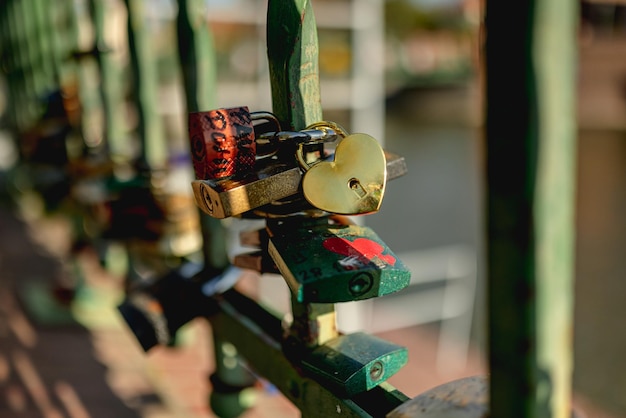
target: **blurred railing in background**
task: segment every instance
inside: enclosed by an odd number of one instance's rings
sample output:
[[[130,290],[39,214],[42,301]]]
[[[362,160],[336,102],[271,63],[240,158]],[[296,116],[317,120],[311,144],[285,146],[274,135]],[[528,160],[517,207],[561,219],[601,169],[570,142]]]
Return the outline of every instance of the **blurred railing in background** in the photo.
[[[70,0],[51,3],[44,0],[4,1],[0,16],[2,71],[0,102],[0,180],[4,197],[32,219],[60,213],[71,215],[76,251],[86,243],[95,246],[103,263],[119,274],[133,265],[139,277],[148,277],[181,264],[181,260],[201,260],[198,218],[190,196],[191,170],[184,156],[187,147],[184,96],[176,43],[176,4],[172,1],[152,2],[145,15],[147,36],[159,47],[152,51],[157,70],[154,106],[168,156],[167,182],[154,170],[145,178],[137,161],[144,151],[137,129],[140,120],[133,93],[131,57],[126,30],[127,9],[121,0]],[[476,272],[474,288],[462,294],[461,300],[474,302],[472,312],[459,320],[473,322],[472,341],[484,346],[484,272],[482,226],[482,111],[478,65],[480,1],[330,1],[314,0],[319,25],[322,102],[328,118],[382,139],[409,159],[409,175],[390,190],[380,214],[367,220],[389,244],[418,261],[429,254],[433,270],[453,259],[460,271],[442,280]],[[626,406],[620,386],[606,377],[611,374],[625,376],[617,360],[625,345],[618,331],[598,336],[599,323],[613,324],[605,329],[620,330],[621,302],[617,299],[624,270],[618,248],[623,248],[623,165],[626,104],[624,97],[624,7],[621,2],[581,1],[578,121],[580,131],[579,250],[577,291],[582,296],[577,303],[575,388],[623,416]],[[248,104],[252,109],[269,109],[270,99],[263,24],[267,2],[207,0],[207,17],[215,37],[218,85],[215,93],[220,106]],[[128,215],[119,225],[135,225],[133,231],[108,230],[112,213],[120,209]],[[120,233],[147,234],[148,241],[119,243]],[[55,283],[56,295],[72,293],[80,278],[71,283]],[[137,212],[132,200],[154,203]],[[370,325],[352,323],[346,326],[379,329],[374,320]],[[478,258],[477,266],[462,262],[466,256]],[[402,318],[397,326],[406,326],[419,320]],[[152,220],[143,226],[136,220],[152,214]],[[396,222],[412,215],[414,219],[406,225]],[[38,24],[52,29],[48,38]],[[68,161],[71,171],[58,169]],[[128,252],[135,253],[134,263],[129,262]]]

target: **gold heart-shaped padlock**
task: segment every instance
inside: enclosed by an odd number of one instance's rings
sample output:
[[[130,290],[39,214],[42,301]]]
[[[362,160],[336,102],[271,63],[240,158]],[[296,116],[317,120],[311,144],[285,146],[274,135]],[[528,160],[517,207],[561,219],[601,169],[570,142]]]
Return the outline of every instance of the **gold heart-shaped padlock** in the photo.
[[[359,133],[346,136],[336,147],[334,161],[330,162],[320,162],[310,166],[304,174],[302,182],[303,192],[307,201],[316,208],[332,213],[348,215],[364,214],[378,211],[382,202],[385,190],[387,172],[384,151],[376,139],[366,134]]]

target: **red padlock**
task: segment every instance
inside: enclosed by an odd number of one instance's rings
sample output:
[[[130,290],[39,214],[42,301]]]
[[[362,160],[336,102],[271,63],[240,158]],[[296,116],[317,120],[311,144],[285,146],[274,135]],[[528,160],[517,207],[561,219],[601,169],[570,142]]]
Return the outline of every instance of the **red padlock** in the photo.
[[[200,180],[219,179],[229,177],[239,173],[253,171],[256,158],[256,146],[254,130],[250,113],[248,107],[243,107],[220,109],[202,112],[189,113],[189,135],[193,160],[193,164],[196,178]]]

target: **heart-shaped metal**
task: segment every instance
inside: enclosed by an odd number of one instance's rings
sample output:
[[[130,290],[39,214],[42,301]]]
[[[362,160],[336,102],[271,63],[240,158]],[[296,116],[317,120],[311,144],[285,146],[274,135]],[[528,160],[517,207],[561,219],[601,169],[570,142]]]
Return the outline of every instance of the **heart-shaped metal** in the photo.
[[[332,213],[351,215],[371,213],[379,210],[384,195],[386,182],[386,162],[384,152],[377,140],[368,135],[360,133],[347,136],[336,147],[334,161],[330,162],[320,162],[312,166],[305,172],[302,182],[304,196],[310,204],[319,209]]]

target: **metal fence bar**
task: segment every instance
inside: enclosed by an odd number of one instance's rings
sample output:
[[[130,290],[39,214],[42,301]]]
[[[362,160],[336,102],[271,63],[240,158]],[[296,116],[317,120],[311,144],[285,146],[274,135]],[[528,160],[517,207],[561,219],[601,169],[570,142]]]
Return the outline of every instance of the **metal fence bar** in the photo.
[[[177,18],[178,52],[181,64],[187,112],[207,111],[216,107],[217,72],[215,50],[211,31],[209,27],[203,0],[178,0],[179,9]],[[220,221],[209,216],[199,211],[203,238],[203,253],[205,269],[216,271],[222,270],[228,263],[225,245],[225,231]]]
[[[134,76],[134,93],[136,97],[138,120],[137,132],[141,146],[140,162],[152,169],[161,169],[165,167],[167,158],[167,148],[164,136],[164,130],[156,109],[158,90],[158,71],[155,60],[155,54],[151,43],[150,28],[147,21],[147,9],[149,3],[142,0],[125,0],[128,13],[128,35],[131,64]]]
[[[267,21],[267,40],[273,111],[283,125],[284,129],[302,130],[311,124],[322,120],[322,113],[319,80],[319,49],[316,22],[311,2],[306,0],[296,0],[284,1],[270,0],[268,4]],[[292,330],[300,335],[309,334],[310,345],[324,344],[319,330],[323,326],[322,322],[333,323],[335,316],[335,308],[333,304],[303,304],[294,299],[292,293],[292,311],[294,318]],[[337,329],[322,338],[330,339],[337,336]]]
[[[318,58],[319,52],[316,23],[311,3],[307,0],[296,0],[282,1],[270,0],[268,4],[267,23],[267,36],[273,112],[285,125],[285,129],[301,130],[310,124],[322,120],[322,114],[319,83],[319,77]]]
[[[109,0],[91,0],[92,4],[95,35],[94,53],[98,63],[100,82],[99,92],[103,110],[104,123],[102,135],[103,147],[112,159],[121,160],[125,155],[125,146],[124,142],[125,128],[121,111],[123,103],[121,96],[121,86],[122,72],[114,57],[117,51],[113,51],[113,46],[107,43],[107,18],[111,13],[113,3]]]
[[[486,0],[486,106],[488,275],[489,307],[489,339],[491,382],[491,416],[565,417],[570,415],[570,403],[572,356],[573,197],[574,188],[575,134],[574,82],[576,41],[577,3],[566,0],[548,2],[536,1],[510,3]]]

